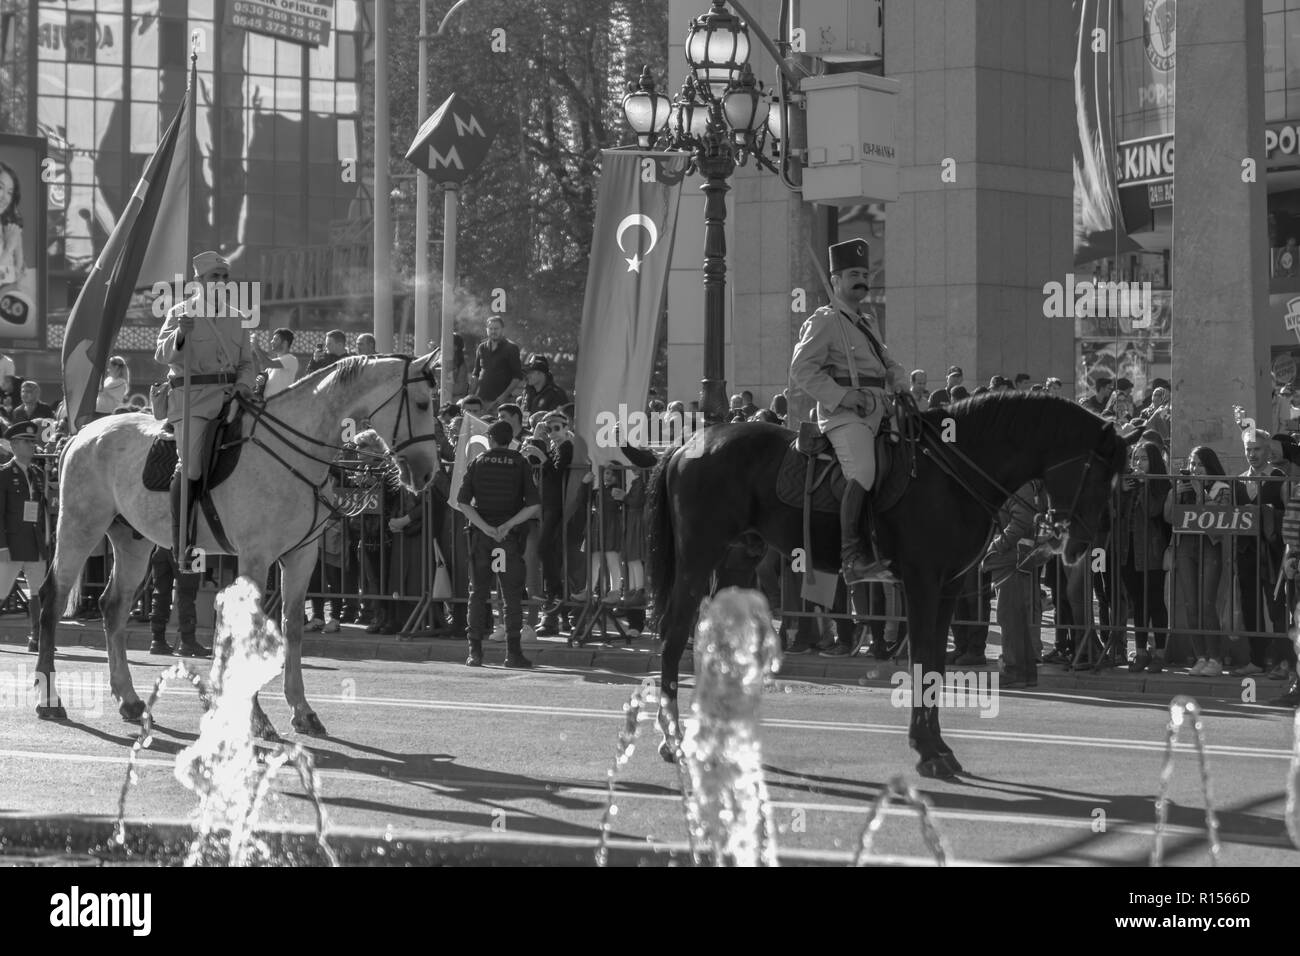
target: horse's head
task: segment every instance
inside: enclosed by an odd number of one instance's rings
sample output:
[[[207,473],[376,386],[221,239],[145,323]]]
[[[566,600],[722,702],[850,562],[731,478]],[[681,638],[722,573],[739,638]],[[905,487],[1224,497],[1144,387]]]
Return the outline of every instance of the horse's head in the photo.
[[[1131,445],[1141,432],[1118,434],[1112,423],[1099,424],[1094,445],[1084,452],[1061,451],[1048,461],[1043,480],[1052,509],[1048,533],[1054,544],[1053,550],[1061,554],[1069,564],[1075,564],[1104,534],[1104,519],[1110,506],[1115,477],[1124,470]]]
[[[432,365],[433,354],[412,358],[405,356],[390,356],[402,362],[402,378],[397,390],[370,419],[371,426],[382,436],[390,436],[388,454],[396,466],[401,483],[410,491],[420,491],[431,481],[438,467],[437,430],[437,403],[438,385]]]

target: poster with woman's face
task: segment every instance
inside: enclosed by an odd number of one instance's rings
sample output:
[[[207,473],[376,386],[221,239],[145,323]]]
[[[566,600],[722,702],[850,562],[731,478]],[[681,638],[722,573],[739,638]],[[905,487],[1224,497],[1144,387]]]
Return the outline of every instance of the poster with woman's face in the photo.
[[[0,348],[42,348],[45,343],[45,266],[44,243],[45,221],[45,186],[41,174],[45,153],[45,139],[0,134]]]

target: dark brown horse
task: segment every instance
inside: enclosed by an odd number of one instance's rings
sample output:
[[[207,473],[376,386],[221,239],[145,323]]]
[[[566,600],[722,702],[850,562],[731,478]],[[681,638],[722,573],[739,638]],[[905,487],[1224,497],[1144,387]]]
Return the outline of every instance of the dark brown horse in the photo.
[[[893,560],[906,591],[912,665],[927,675],[944,673],[946,638],[964,570],[979,558],[992,532],[996,510],[1029,479],[1042,479],[1057,519],[1054,549],[1072,564],[1088,553],[1116,476],[1125,466],[1128,441],[1109,423],[1072,402],[1044,395],[1003,392],[960,401],[946,410],[924,412],[915,476],[900,501],[876,520],[881,553]],[[680,659],[701,599],[709,592],[710,578],[733,540],[753,532],[786,555],[803,546],[802,511],[783,504],[776,496],[777,475],[793,433],[774,424],[740,423],[705,428],[658,464],[652,476],[649,506],[649,576],[664,642],[659,723],[664,738],[659,752],[670,761],[677,751],[670,739],[681,736],[677,697]],[[940,734],[937,706],[915,706],[912,710],[908,741],[921,757],[917,767],[923,776],[950,777],[962,768]],[[833,572],[839,569],[840,539],[837,515],[817,514],[812,519],[813,567]]]

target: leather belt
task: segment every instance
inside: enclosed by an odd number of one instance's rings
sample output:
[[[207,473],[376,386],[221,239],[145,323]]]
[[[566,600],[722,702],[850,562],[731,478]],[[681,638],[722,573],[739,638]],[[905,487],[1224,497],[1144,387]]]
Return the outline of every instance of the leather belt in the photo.
[[[233,373],[222,372],[218,373],[192,375],[187,379],[182,376],[169,376],[169,381],[172,387],[181,387],[187,385],[233,384],[236,380],[237,376]]]
[[[857,388],[886,388],[886,382],[883,377],[873,376],[858,376]],[[850,378],[841,376],[835,376],[834,380],[837,385],[850,388],[854,387],[854,383]]]

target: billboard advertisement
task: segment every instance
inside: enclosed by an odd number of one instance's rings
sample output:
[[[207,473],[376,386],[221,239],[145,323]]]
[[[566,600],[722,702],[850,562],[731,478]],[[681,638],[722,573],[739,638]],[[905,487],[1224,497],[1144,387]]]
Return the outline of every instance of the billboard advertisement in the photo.
[[[0,133],[0,349],[41,348],[45,345],[45,253],[46,190],[42,172],[46,151],[45,139]]]

